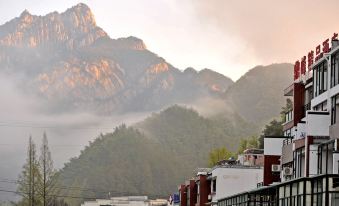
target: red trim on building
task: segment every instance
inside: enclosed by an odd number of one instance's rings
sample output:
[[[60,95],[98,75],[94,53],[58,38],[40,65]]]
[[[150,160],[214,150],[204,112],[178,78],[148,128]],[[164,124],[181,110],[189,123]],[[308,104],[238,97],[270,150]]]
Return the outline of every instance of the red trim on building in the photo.
[[[283,126],[283,131],[285,131],[289,129],[293,128],[294,124],[294,121],[292,121],[285,123]]]
[[[199,194],[197,200],[196,206],[206,206],[206,203],[208,203],[208,195],[210,195],[210,187],[211,181],[209,180],[207,180],[207,175],[199,175],[197,178],[196,184],[200,184],[199,187]]]
[[[180,206],[187,206],[187,194],[186,185],[180,185],[179,188],[180,202]]]
[[[188,192],[189,190],[189,198],[190,196],[189,206],[195,206],[197,202],[197,186],[195,180],[191,180],[190,179],[189,184],[187,187],[189,188]]]
[[[304,138],[300,139],[294,140],[294,150],[304,147],[305,147],[305,143],[306,139]]]
[[[295,83],[294,86],[293,106],[294,120],[294,126],[298,126],[297,125],[305,115],[304,108],[304,103],[305,87],[303,84],[299,83]]]
[[[280,160],[281,156],[277,155],[265,155],[264,158],[264,168],[263,173],[264,171],[263,178],[263,182],[264,186],[267,186],[273,183],[274,182],[280,182],[280,174],[279,172],[275,173],[272,173],[272,165],[275,164],[280,165]]]

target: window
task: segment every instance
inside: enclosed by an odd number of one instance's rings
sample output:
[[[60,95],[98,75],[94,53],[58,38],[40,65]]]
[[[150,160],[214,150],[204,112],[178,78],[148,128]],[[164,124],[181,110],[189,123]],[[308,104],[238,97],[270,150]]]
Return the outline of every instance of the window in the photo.
[[[337,100],[335,99],[337,99],[337,95],[331,98],[331,125],[334,125],[336,122],[336,104]]]
[[[339,84],[339,52],[337,52],[331,56],[331,87],[333,87]]]
[[[285,122],[289,122],[293,120],[293,110],[291,110],[285,113]]]
[[[323,179],[320,179],[313,182],[313,205],[316,206],[322,206],[323,187],[322,180]]]
[[[317,105],[313,108],[313,110],[318,111],[327,111],[327,101],[325,101]]]
[[[212,192],[215,193],[216,193],[216,179],[213,179],[212,184]]]
[[[326,91],[327,91],[328,78],[327,71],[327,62],[325,61],[323,61],[315,67],[314,68],[313,72],[314,76],[314,95],[315,97],[321,94]]]

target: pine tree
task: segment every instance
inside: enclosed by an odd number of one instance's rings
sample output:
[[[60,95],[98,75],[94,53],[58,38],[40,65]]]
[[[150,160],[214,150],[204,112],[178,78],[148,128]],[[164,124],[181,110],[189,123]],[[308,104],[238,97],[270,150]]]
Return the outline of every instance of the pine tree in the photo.
[[[31,135],[29,138],[28,150],[27,153],[28,156],[25,164],[24,164],[22,173],[19,175],[18,182],[18,186],[17,190],[19,194],[22,194],[23,198],[21,203],[24,205],[33,206],[37,206],[41,205],[41,200],[38,194],[37,187],[39,183],[41,177],[39,169],[39,163],[37,157],[36,150],[36,146],[33,141]]]
[[[39,168],[41,175],[41,180],[39,186],[39,190],[41,195],[42,203],[43,206],[47,206],[51,204],[53,199],[52,196],[54,185],[54,180],[55,171],[53,167],[53,163],[50,150],[49,149],[47,136],[45,132],[44,131],[43,138],[41,148],[41,152],[39,160]]]

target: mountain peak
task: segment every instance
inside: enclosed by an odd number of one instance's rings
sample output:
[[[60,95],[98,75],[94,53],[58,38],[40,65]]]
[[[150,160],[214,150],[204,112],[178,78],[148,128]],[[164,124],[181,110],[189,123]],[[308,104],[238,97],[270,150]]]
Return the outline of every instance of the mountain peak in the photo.
[[[26,9],[20,14],[20,17],[31,16],[30,12]]]
[[[67,16],[68,17],[72,17],[74,22],[78,23],[82,21],[84,23],[89,24],[93,26],[96,26],[96,22],[93,14],[91,10],[87,5],[83,3],[80,3],[66,10],[63,14]]]
[[[46,48],[63,47],[71,50],[77,48],[90,45],[98,39],[107,36],[106,32],[96,25],[95,19],[90,9],[86,4],[80,3],[68,9],[64,13],[53,12],[43,16],[32,15],[26,10],[22,12],[19,18],[10,21],[3,25],[0,25],[0,45],[26,47],[38,47],[42,46]]]
[[[68,9],[67,9],[66,13],[68,11],[78,12],[82,11],[80,12],[88,12],[92,13],[91,10],[88,5],[87,5],[83,3],[79,3],[75,5]]]
[[[193,67],[189,67],[185,69],[184,72],[186,74],[195,74],[193,75],[198,74],[198,71],[193,68]]]
[[[27,9],[26,9],[21,13],[19,19],[20,17],[21,22],[30,23],[32,22],[33,18],[33,17]]]

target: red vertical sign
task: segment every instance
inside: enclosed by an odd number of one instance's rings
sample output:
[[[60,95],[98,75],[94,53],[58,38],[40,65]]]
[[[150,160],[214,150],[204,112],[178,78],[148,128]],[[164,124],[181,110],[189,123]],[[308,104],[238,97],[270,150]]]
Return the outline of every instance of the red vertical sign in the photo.
[[[316,48],[316,56],[318,56],[321,52],[321,46],[319,44]]]
[[[302,56],[300,67],[301,75],[304,75],[306,72],[306,56],[304,56],[303,58]]]
[[[323,52],[326,53],[330,52],[329,39],[326,39],[323,43]]]
[[[298,61],[296,61],[294,67],[294,80],[295,80],[299,79],[300,75],[300,62]]]
[[[309,52],[308,55],[308,69],[310,72],[311,68],[312,64],[313,66],[314,60],[314,51],[313,50]]]

